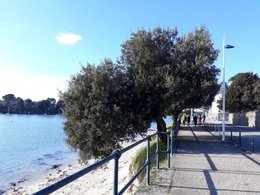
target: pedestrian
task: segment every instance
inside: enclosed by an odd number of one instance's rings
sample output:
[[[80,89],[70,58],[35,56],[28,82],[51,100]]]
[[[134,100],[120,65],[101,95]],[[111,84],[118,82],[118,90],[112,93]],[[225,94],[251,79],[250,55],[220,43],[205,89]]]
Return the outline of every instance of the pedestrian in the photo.
[[[190,123],[190,115],[187,115],[187,124],[189,127]]]
[[[201,127],[202,122],[201,124],[202,120],[202,115],[199,115],[198,118],[199,123],[198,123]]]
[[[193,120],[195,127],[197,126],[197,115],[195,114],[194,113]]]
[[[205,124],[205,120],[206,118],[205,114],[203,114],[203,126]]]
[[[184,114],[183,123],[185,125],[187,120],[187,116],[185,115]]]

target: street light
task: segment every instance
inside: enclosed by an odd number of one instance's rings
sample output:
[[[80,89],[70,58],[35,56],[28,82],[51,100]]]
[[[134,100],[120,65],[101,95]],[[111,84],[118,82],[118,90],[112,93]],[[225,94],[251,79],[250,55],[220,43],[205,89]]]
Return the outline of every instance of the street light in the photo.
[[[225,63],[224,59],[225,55],[224,56],[225,50],[226,49],[231,49],[235,47],[231,45],[225,45],[225,36],[224,34],[223,43],[223,76],[222,91],[222,99],[223,97],[222,106],[223,113],[222,116],[222,141],[225,141],[225,93],[226,89],[225,80]]]

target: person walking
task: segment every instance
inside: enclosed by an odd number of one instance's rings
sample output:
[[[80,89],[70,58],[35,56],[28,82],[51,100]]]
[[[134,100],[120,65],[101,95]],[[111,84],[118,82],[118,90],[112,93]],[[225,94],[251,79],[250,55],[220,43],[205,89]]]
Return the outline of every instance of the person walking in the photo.
[[[203,119],[203,124],[204,126],[205,122],[206,117],[204,113],[202,117]]]
[[[195,114],[194,113],[193,120],[195,127],[197,126],[197,115]]]
[[[187,125],[190,126],[190,115],[187,115]]]
[[[202,115],[199,115],[198,118],[198,123],[201,127],[202,123]]]
[[[187,120],[187,116],[185,115],[184,114],[183,123],[185,125]]]

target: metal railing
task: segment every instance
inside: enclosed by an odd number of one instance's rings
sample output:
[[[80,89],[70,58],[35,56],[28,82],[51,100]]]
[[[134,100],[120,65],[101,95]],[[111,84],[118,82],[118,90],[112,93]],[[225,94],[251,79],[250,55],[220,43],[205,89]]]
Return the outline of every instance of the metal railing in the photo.
[[[160,168],[159,153],[167,153],[167,164],[170,169],[170,153],[174,154],[173,153],[174,146],[180,125],[180,121],[179,121],[170,131],[166,132],[157,132],[151,135],[149,135],[141,140],[127,147],[120,150],[116,150],[114,153],[107,157],[69,176],[43,189],[32,194],[37,195],[42,195],[49,194],[61,188],[77,179],[86,174],[92,171],[108,162],[114,159],[114,167],[113,190],[113,195],[123,194],[127,189],[142,172],[146,169],[146,184],[150,186],[150,169],[151,161],[157,156],[157,161],[156,166],[158,170]],[[122,154],[142,143],[147,141],[147,158],[145,163],[129,181],[125,185],[120,191],[118,188],[119,160]],[[167,150],[160,150],[159,143],[159,135],[163,134],[167,136]],[[151,139],[156,136],[157,136],[156,151],[151,157],[150,153],[150,143]],[[169,147],[171,143],[171,148]],[[171,135],[171,140],[170,138]]]
[[[258,149],[260,152],[260,135],[247,135],[246,130],[245,133],[241,128],[231,127],[226,126],[226,134],[229,138],[230,141],[247,150],[249,150],[254,153]],[[220,124],[208,123],[209,131],[215,131],[220,137],[221,135],[222,125]],[[235,131],[232,129],[235,128]],[[244,133],[244,136],[243,134]]]

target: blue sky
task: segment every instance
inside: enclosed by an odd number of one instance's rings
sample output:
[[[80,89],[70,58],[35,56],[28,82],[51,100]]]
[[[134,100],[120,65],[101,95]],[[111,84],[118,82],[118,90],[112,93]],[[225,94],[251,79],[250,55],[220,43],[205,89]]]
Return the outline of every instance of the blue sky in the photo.
[[[231,50],[225,50],[226,80],[240,72],[252,72],[260,74],[260,1],[254,0],[245,1],[241,0],[217,1],[199,0],[195,1],[189,0],[130,0],[72,0],[0,0],[0,97],[8,93],[14,93],[17,97],[28,98],[39,100],[58,96],[57,89],[64,90],[71,75],[75,74],[80,71],[80,67],[88,62],[97,64],[106,57],[116,60],[120,55],[120,45],[129,38],[131,33],[141,28],[150,29],[158,26],[165,27],[178,27],[180,36],[202,25],[206,25],[211,33],[215,48],[222,50],[223,37],[225,33],[226,43],[236,46]],[[221,52],[215,66],[222,68],[222,54]]]

